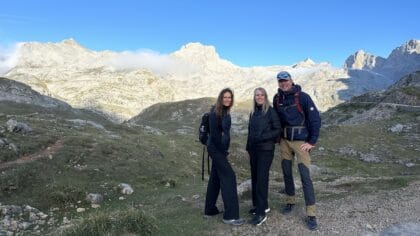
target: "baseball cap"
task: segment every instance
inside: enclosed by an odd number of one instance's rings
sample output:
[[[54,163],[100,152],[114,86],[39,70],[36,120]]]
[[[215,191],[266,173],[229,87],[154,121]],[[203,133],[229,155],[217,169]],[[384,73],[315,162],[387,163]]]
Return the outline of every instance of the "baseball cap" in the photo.
[[[290,74],[286,71],[282,71],[278,73],[277,76],[277,80],[290,80],[292,79]]]

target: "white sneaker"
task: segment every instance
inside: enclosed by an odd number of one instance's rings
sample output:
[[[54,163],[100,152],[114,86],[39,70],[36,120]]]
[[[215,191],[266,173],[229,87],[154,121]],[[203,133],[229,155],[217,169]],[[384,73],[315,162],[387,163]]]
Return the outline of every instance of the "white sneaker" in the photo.
[[[256,213],[256,208],[251,208],[253,209],[249,210],[249,213],[253,215],[257,214]],[[265,213],[268,213],[272,210],[268,207],[269,208],[265,209]]]
[[[223,223],[233,225],[235,226],[239,226],[245,223],[245,220],[243,219],[238,218],[240,219],[232,219],[228,220],[224,219],[222,221]]]

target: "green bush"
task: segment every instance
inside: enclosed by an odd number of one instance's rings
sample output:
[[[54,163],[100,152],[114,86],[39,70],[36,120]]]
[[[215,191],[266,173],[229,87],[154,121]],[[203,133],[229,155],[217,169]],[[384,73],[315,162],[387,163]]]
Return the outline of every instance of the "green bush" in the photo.
[[[81,199],[85,199],[84,198],[86,194],[81,190],[77,187],[73,186],[66,186],[64,187],[53,187],[50,191],[49,197],[51,201],[54,205],[58,205],[74,203]]]
[[[64,235],[74,236],[87,235],[91,236],[110,235],[122,235],[128,233],[133,233],[139,235],[151,235],[157,228],[154,222],[154,219],[146,217],[144,213],[137,209],[131,208],[126,209],[112,212],[107,212],[95,213],[88,216],[65,231]]]

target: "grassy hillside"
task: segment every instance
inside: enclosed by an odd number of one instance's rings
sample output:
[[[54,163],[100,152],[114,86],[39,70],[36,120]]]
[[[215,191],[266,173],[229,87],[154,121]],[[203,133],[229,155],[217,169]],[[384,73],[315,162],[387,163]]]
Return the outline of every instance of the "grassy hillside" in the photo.
[[[182,135],[152,135],[138,127],[130,128],[126,126],[113,124],[98,116],[79,110],[77,115],[69,111],[65,112],[26,105],[1,102],[0,107],[0,125],[5,126],[6,121],[13,118],[28,125],[34,130],[31,134],[11,133],[2,128],[1,137],[17,146],[17,152],[8,148],[1,148],[0,177],[0,203],[17,205],[28,204],[45,212],[59,207],[56,228],[64,216],[70,219],[89,217],[91,213],[98,213],[102,212],[105,216],[114,212],[123,212],[129,207],[145,213],[145,218],[158,223],[157,232],[167,232],[183,230],[183,225],[175,221],[186,221],[177,215],[184,211],[193,211],[177,196],[182,193],[189,198],[197,194],[201,195],[203,184],[200,179],[200,170],[199,159],[200,145],[189,145],[194,142],[193,137]],[[100,209],[90,209],[86,213],[76,214],[76,207],[85,207],[90,208],[85,199],[87,193],[102,193],[106,199]],[[12,161],[35,154],[39,153],[58,142],[61,143],[60,147],[36,160],[20,164],[6,165]],[[120,183],[128,183],[134,188],[135,192],[122,201],[118,200],[121,195],[115,187]],[[91,123],[73,122],[74,119],[87,120]],[[45,228],[47,232],[55,227]]]
[[[51,224],[45,224],[36,229],[34,224],[26,230],[35,234],[102,235],[108,232],[117,235],[131,232],[136,234],[185,235],[210,234],[209,230],[215,227],[226,227],[217,220],[202,220],[206,181],[201,181],[201,146],[197,141],[197,128],[201,113],[215,101],[210,99],[199,99],[173,103],[159,104],[148,109],[137,117],[122,125],[112,123],[96,114],[81,110],[57,110],[8,102],[0,102],[0,137],[15,145],[17,151],[7,147],[0,148],[0,204],[5,205],[22,205],[27,204],[44,212],[54,219]],[[340,197],[346,194],[360,194],[380,189],[399,188],[420,176],[420,164],[418,144],[420,114],[415,112],[401,112],[389,118],[373,122],[348,125],[330,124],[323,127],[317,148],[312,152],[313,162],[320,170],[314,177],[317,194],[320,200]],[[243,132],[247,124],[248,104],[238,104],[234,111],[234,124],[236,128],[233,133],[230,158],[236,172],[239,183],[250,178],[249,165],[244,148],[246,136]],[[282,184],[279,154],[277,152],[271,171],[270,202],[275,208],[285,200],[279,194]],[[34,130],[29,134],[7,132],[5,124],[11,117],[28,125]],[[99,208],[94,208],[84,200],[87,193],[102,193],[105,200]],[[347,107],[339,112],[323,114],[331,119],[338,114],[345,116],[370,107]],[[122,195],[117,188],[118,183],[129,183],[135,191],[132,195]],[[249,193],[241,197],[241,214],[245,214],[250,204]],[[399,134],[388,130],[397,124],[405,126]],[[378,158],[380,162],[367,162],[362,160],[365,156]],[[85,212],[77,213],[76,208],[86,208]],[[22,159],[27,161],[21,164],[15,162]]]

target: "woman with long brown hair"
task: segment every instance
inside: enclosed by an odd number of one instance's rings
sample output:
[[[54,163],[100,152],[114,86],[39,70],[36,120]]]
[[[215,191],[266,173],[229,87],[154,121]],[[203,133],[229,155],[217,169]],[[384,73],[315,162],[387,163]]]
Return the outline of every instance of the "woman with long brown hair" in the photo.
[[[230,135],[231,121],[230,110],[234,102],[234,95],[232,89],[226,88],[220,92],[215,105],[211,110],[209,117],[209,138],[207,142],[207,149],[212,161],[212,166],[207,188],[204,217],[210,217],[222,213],[216,206],[217,199],[220,191],[221,191],[224,204],[223,223],[234,225],[242,225],[245,221],[239,217],[239,206],[237,192],[237,185],[235,173],[227,159],[230,142]]]

